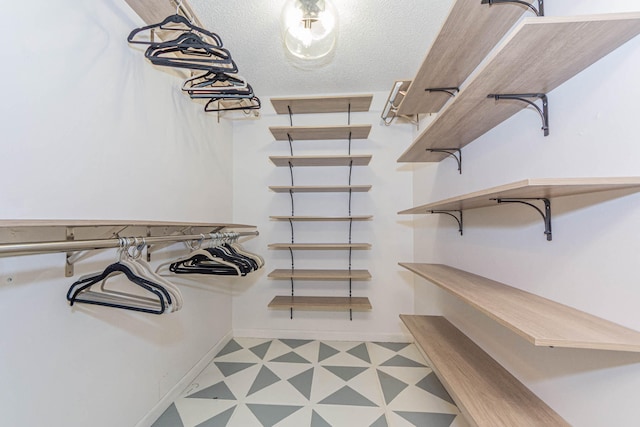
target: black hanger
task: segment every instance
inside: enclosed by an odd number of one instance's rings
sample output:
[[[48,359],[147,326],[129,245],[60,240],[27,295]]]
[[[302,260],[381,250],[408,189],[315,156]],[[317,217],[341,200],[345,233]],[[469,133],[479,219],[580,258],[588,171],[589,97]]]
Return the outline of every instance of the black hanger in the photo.
[[[226,97],[219,96],[210,99],[205,106],[204,111],[207,112],[230,111],[238,110],[242,110],[246,112],[250,110],[259,109],[261,108],[261,102],[259,98],[255,96],[251,98],[239,97]],[[229,105],[218,105],[218,107],[214,107],[214,103],[217,101],[229,101],[234,99],[239,102]],[[248,105],[240,103],[245,99],[249,99],[250,104]]]
[[[234,73],[238,71],[237,67],[228,50],[208,44],[204,42],[196,36],[192,34],[186,34],[178,38],[175,44],[172,41],[162,45],[150,45],[145,52],[145,57],[155,65],[219,72],[225,72]]]
[[[162,22],[134,29],[129,35],[127,39],[129,43],[136,44],[152,45],[156,43],[149,41],[137,41],[133,39],[139,32],[155,29],[157,28],[161,30],[171,31],[194,32],[199,33],[205,36],[205,38],[210,38],[213,43],[219,47],[223,46],[221,38],[216,34],[200,27],[194,25],[188,20],[180,15],[176,14],[167,17]],[[167,27],[170,24],[181,24],[187,27],[182,29]]]

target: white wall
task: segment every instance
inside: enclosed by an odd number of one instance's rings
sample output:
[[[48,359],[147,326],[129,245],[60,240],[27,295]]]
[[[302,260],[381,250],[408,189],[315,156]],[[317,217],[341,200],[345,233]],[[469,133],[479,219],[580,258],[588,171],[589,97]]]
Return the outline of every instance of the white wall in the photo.
[[[290,195],[270,192],[268,185],[291,185],[289,168],[276,167],[268,160],[271,155],[290,155],[287,141],[275,141],[268,126],[289,126],[288,115],[276,115],[268,99],[264,99],[260,120],[234,123],[234,142],[236,150],[234,169],[235,177],[234,220],[259,225],[261,237],[248,243],[253,250],[265,254],[267,265],[262,273],[235,287],[233,316],[234,334],[240,336],[314,337],[328,339],[381,340],[404,339],[398,314],[413,312],[413,278],[397,265],[397,261],[411,257],[412,250],[412,230],[409,218],[397,218],[398,207],[412,203],[411,170],[395,162],[412,135],[412,128],[409,124],[386,127],[380,123],[380,113],[386,99],[387,93],[375,93],[370,112],[352,113],[351,124],[373,124],[369,140],[352,140],[352,154],[373,154],[370,166],[353,166],[352,184],[372,184],[370,193],[353,193],[352,215],[374,214],[373,221],[353,223],[353,243],[366,242],[373,244],[371,251],[353,251],[352,269],[369,269],[373,277],[369,282],[353,282],[353,296],[368,296],[374,309],[370,312],[354,312],[352,322],[347,312],[294,311],[294,320],[289,319],[289,310],[268,310],[267,305],[275,295],[290,295],[290,281],[267,279],[267,273],[277,268],[291,268],[289,251],[267,250],[268,243],[289,242],[291,237],[289,222],[270,221],[269,215],[291,215]],[[295,215],[348,215],[348,194],[302,194],[295,194]],[[298,222],[295,226],[295,242],[347,243],[348,223]],[[346,185],[348,181],[348,167],[297,167],[294,172],[296,185]],[[348,253],[344,251],[294,251],[296,268],[348,268]],[[348,154],[348,140],[332,141],[296,141],[293,146],[295,155],[331,154]],[[319,282],[295,281],[296,295],[348,296],[347,282]],[[294,115],[294,126],[347,124],[347,113]]]
[[[0,113],[0,219],[94,219],[228,222],[232,220],[232,131],[229,122],[218,123],[179,91],[180,80],[149,65],[140,50],[127,45],[125,36],[142,22],[123,1],[2,2],[3,21],[0,43],[3,54]],[[94,306],[68,306],[64,295],[74,279],[63,277],[64,254],[0,259],[0,397],[3,426],[134,426],[217,343],[231,330],[231,298],[226,284],[215,278],[196,282],[183,280],[184,310],[164,317]],[[78,263],[75,277],[104,268],[116,256],[111,250]]]
[[[512,285],[640,331],[638,274],[640,222],[640,193],[616,192],[552,199],[553,223],[553,242],[545,241],[542,223],[537,213],[523,206],[501,206],[465,212],[464,236],[460,238],[453,220],[445,217],[415,217],[415,261],[444,263]],[[452,160],[418,166],[414,179],[414,205],[437,200],[527,178],[638,176],[640,155],[638,110],[640,57],[640,41],[637,37],[549,94],[551,136],[543,138],[538,115],[532,110],[522,111],[463,149],[464,173],[459,176]],[[492,355],[574,426],[635,426],[638,421],[637,391],[640,387],[640,354],[588,350],[536,348],[501,326],[421,279],[416,280],[416,313],[431,313],[434,300],[449,319]],[[548,16],[631,11],[639,10],[636,0],[603,1],[547,1],[545,7]]]

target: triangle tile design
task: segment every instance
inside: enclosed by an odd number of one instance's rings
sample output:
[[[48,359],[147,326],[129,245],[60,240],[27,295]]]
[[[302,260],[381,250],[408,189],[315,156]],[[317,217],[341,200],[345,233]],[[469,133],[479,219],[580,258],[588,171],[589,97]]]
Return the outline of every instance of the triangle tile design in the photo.
[[[340,427],[344,426],[383,427],[393,426],[468,427],[443,386],[422,358],[414,344],[378,342],[374,343],[342,342],[322,342],[306,340],[282,339],[234,338],[220,350],[210,365],[187,387],[182,396],[161,415],[152,427],[303,427]]]

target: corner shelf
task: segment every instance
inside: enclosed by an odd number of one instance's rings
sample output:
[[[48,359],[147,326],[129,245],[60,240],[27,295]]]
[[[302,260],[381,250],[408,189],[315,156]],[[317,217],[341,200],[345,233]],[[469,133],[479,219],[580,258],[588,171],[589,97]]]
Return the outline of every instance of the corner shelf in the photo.
[[[369,164],[372,158],[372,155],[333,155],[331,156],[271,156],[269,157],[275,166],[282,167],[288,167],[292,166],[296,167],[335,166],[365,166]]]
[[[348,140],[351,134],[351,139],[367,139],[372,127],[371,125],[337,125],[335,126],[278,126],[269,128],[272,134],[277,141],[288,141],[290,136],[293,141],[304,140],[330,140],[343,139]]]
[[[287,250],[289,249],[296,250],[367,250],[371,249],[371,244],[365,243],[276,243],[267,245],[269,249],[278,250]]]
[[[367,95],[328,96],[297,98],[271,98],[271,102],[277,114],[302,114],[319,113],[350,112],[364,112],[369,111],[373,96],[369,94]]]
[[[277,193],[290,193],[288,192],[297,193],[338,193],[342,192],[346,193],[353,192],[368,192],[373,187],[370,185],[347,185],[343,186],[338,185],[334,186],[270,186],[269,189]]]
[[[446,20],[428,52],[421,66],[398,107],[398,115],[411,115],[438,112],[450,98],[448,94],[441,92],[427,92],[427,88],[436,88],[459,87],[507,32],[525,12],[526,8],[510,5],[498,5],[494,6],[484,5],[479,1],[457,0],[452,6]]]
[[[494,94],[546,94],[640,33],[640,12],[633,13],[606,14],[574,17],[547,17],[525,18],[470,79],[461,91],[439,114],[400,157],[397,162],[438,162],[448,156],[442,153],[430,153],[426,149],[460,149],[526,107],[526,102],[496,101],[487,95]]]
[[[290,269],[275,269],[267,276],[272,279],[283,279],[306,280],[327,280],[331,281],[338,280],[355,280],[362,281],[371,279],[371,274],[366,270],[321,270],[299,269],[292,270]]]
[[[525,426],[566,427],[570,425],[501,365],[443,317],[431,316],[399,315],[428,359],[429,364],[470,424],[479,427],[504,427]]]
[[[374,217],[371,215],[364,215],[360,216],[330,216],[332,217],[324,216],[270,216],[271,220],[284,221],[324,221],[328,222],[333,221],[367,221],[372,219]]]
[[[274,309],[282,309],[332,311],[368,311],[372,309],[369,299],[365,297],[338,297],[316,296],[277,296],[269,303],[268,307]]]
[[[409,263],[400,263],[400,265],[447,291],[522,337],[535,346],[544,346],[619,351],[640,352],[640,332],[622,326],[581,311],[496,281],[445,265]]]
[[[545,230],[549,241],[551,236],[550,198],[618,190],[640,191],[640,177],[613,177],[611,178],[588,178],[528,179],[492,188],[423,205],[398,212],[400,214],[417,214],[438,213],[454,211],[461,211],[498,205],[502,199],[508,199],[504,201],[536,199],[544,200],[549,206],[544,222],[548,226]]]

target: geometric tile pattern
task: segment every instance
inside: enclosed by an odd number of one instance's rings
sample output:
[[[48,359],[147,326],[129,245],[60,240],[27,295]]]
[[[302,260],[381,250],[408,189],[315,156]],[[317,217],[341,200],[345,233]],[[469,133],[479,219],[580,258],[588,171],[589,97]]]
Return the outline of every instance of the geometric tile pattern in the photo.
[[[320,341],[293,339],[270,339],[236,338],[230,341],[185,391],[154,423],[153,427],[404,427],[469,427],[451,398],[430,368],[415,345],[408,343]]]

